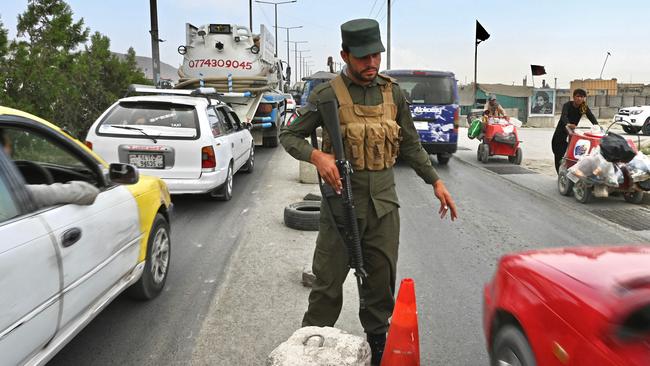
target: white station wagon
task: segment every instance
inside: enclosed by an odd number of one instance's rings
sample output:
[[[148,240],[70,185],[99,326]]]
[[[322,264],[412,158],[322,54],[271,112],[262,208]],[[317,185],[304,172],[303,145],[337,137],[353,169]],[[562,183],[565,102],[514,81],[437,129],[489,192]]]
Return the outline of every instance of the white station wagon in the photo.
[[[194,91],[145,88],[132,88],[134,92],[158,94],[127,97],[119,100],[103,113],[91,127],[87,135],[86,144],[108,162],[119,162],[135,165],[144,174],[155,176],[164,179],[172,194],[205,193],[216,199],[230,200],[233,190],[233,175],[239,171],[252,172],[254,165],[254,143],[250,131],[229,106],[208,96],[216,94],[212,88],[202,88]]]

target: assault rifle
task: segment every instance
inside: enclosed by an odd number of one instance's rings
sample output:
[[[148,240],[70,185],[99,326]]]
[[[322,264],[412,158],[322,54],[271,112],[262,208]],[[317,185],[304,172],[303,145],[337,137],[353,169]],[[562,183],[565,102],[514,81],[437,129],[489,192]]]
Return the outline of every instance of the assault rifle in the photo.
[[[319,184],[324,202],[328,210],[330,218],[337,230],[341,239],[346,244],[349,260],[349,267],[354,268],[360,300],[360,309],[365,309],[365,302],[362,292],[362,283],[368,276],[364,268],[360,236],[352,192],[351,180],[352,168],[350,163],[345,156],[338,115],[338,102],[334,100],[320,103],[318,107],[323,118],[325,128],[329,134],[337,168],[342,179],[342,191],[341,196],[342,202],[344,223],[338,223],[334,217],[329,200],[339,198],[332,187],[323,182],[319,174]],[[315,131],[311,135],[312,145],[318,150],[318,143]]]

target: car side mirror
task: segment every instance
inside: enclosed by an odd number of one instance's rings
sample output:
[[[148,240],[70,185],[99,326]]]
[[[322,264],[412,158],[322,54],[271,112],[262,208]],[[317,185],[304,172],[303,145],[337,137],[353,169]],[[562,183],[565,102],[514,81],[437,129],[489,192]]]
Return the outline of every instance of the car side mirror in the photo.
[[[109,179],[112,183],[123,184],[136,184],[139,180],[139,173],[138,169],[134,166],[129,164],[119,163],[111,163],[109,166]]]

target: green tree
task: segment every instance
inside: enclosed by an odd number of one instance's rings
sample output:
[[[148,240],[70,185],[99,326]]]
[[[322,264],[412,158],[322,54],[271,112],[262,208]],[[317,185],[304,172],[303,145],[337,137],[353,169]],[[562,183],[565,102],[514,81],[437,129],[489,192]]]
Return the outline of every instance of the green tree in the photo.
[[[0,102],[5,99],[6,93],[7,64],[8,40],[8,30],[4,26],[3,22],[0,19]]]
[[[117,99],[123,95],[130,83],[147,83],[143,73],[137,69],[134,52],[131,48],[125,60],[121,60],[110,51],[110,40],[96,31],[89,39],[90,30],[84,26],[83,19],[74,22],[72,9],[62,0],[29,0],[27,10],[18,17],[17,34],[19,38],[10,42],[3,53],[3,34],[5,41],[7,32],[0,26],[0,67],[5,79],[0,90],[0,104],[24,110],[49,120],[65,128],[78,137],[83,137],[91,123]]]

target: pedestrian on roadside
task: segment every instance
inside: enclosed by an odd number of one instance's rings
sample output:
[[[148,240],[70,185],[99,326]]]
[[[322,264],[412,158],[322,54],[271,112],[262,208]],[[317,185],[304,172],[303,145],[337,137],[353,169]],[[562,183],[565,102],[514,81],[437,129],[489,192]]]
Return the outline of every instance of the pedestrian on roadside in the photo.
[[[568,146],[568,133],[567,129],[574,130],[584,114],[594,126],[599,124],[597,120],[587,105],[585,100],[587,95],[586,91],[582,89],[575,89],[573,93],[573,100],[566,102],[563,106],[561,115],[552,138],[552,149],[554,156],[556,172],[559,172],[559,168]]]
[[[428,155],[422,147],[403,92],[394,79],[378,74],[383,46],[377,21],[370,19],[355,19],[341,25],[342,45],[341,57],[347,65],[336,78],[315,88],[296,120],[280,132],[280,140],[287,152],[297,159],[314,164],[323,180],[337,192],[341,192],[341,183],[327,131],[323,129],[323,151],[314,148],[304,139],[324,123],[318,109],[320,103],[337,100],[346,156],[351,162],[354,170],[351,181],[362,245],[364,265],[368,276],[361,289],[367,307],[358,313],[372,351],[372,365],[380,365],[389,325],[388,320],[393,311],[400,222],[393,168],[397,155],[409,164],[426,183],[432,185],[435,196],[440,202],[439,215],[443,219],[449,211],[452,221],[457,218],[456,206],[450,194],[432,166]],[[302,326],[334,326],[339,316],[342,305],[342,286],[349,272],[347,251],[337,232],[337,226],[329,220],[333,214],[338,221],[342,216],[339,194],[332,203],[332,215],[328,214],[328,205],[322,204],[320,226],[313,259],[313,271],[315,278],[309,298],[309,305],[302,322]],[[382,130],[383,141],[371,141],[372,134],[364,132]],[[386,146],[383,152],[377,151],[377,146]]]

